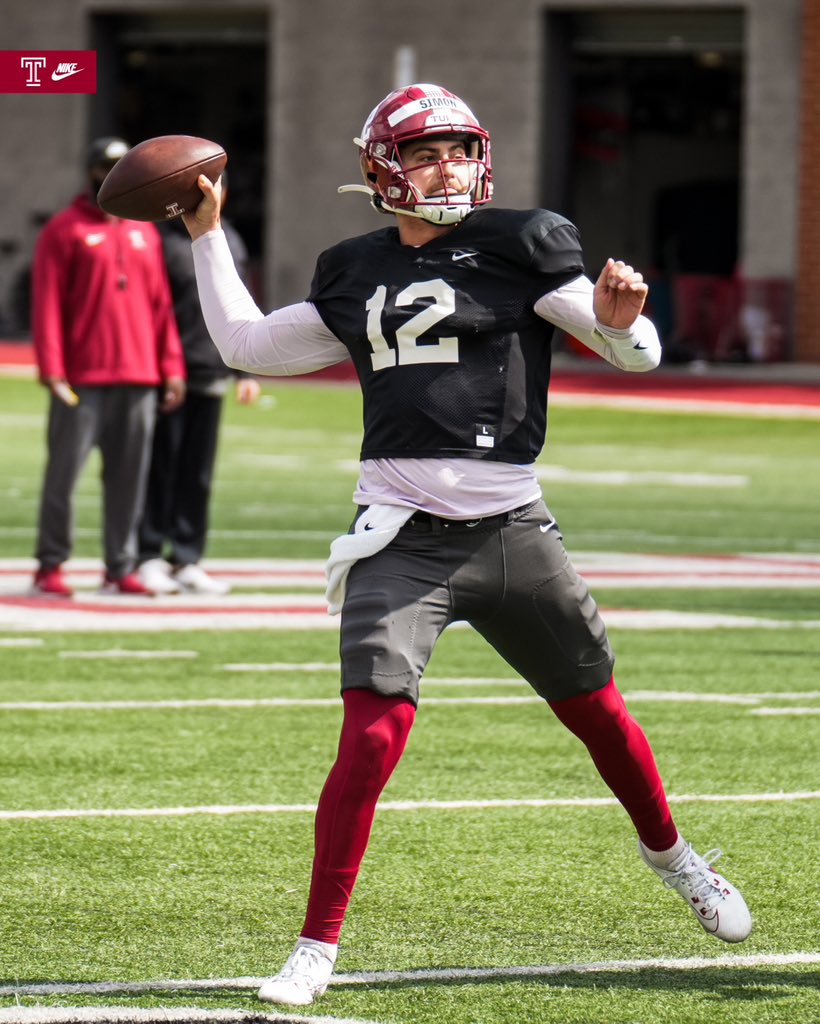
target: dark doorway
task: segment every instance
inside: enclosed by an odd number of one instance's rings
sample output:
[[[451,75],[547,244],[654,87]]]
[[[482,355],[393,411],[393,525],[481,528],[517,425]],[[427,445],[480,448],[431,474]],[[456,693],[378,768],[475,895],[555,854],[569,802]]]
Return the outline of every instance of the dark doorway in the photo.
[[[590,275],[611,255],[626,257],[651,278],[652,314],[666,340],[666,359],[715,358],[730,354],[735,330],[739,225],[743,63],[743,19],[741,11],[600,11],[554,14],[547,17],[547,109],[545,146],[549,155],[543,184],[545,203],[566,213],[580,228]]]
[[[248,246],[254,290],[259,292],[260,266],[264,252],[266,157],[266,100],[268,76],[268,17],[265,11],[203,12],[202,8],[136,15],[96,15],[93,19],[93,42],[98,54],[99,87],[90,114],[90,135],[120,134],[132,143],[161,134],[190,134],[220,141],[228,154],[229,199],[225,210]]]

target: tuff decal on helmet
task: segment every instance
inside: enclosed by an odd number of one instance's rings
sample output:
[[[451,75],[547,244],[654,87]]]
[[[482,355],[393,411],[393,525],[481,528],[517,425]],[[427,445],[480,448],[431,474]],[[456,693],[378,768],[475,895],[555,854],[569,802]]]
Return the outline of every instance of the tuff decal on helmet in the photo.
[[[339,192],[360,191],[368,194],[375,209],[381,212],[418,217],[437,225],[457,224],[477,206],[492,199],[492,180],[489,135],[463,100],[442,87],[430,84],[416,84],[392,92],[375,107],[365,122],[361,138],[353,139],[361,151],[360,162],[365,184],[341,186]],[[425,196],[408,175],[417,168],[407,161],[405,154],[410,144],[425,139],[448,139],[455,136],[464,143],[464,155],[437,160],[442,185],[435,195]],[[469,169],[466,191],[457,191],[449,185],[445,164],[456,163]]]

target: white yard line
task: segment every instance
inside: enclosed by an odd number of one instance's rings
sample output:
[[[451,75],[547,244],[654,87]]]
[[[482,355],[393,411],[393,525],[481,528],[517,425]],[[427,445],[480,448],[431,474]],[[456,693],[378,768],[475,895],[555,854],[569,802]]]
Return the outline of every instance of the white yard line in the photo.
[[[167,649],[163,650],[109,649],[107,650],[62,650],[58,651],[58,657],[68,659],[143,659],[147,660],[156,659],[190,659],[199,657],[199,651]]]
[[[360,972],[336,976],[331,979],[331,985],[356,985],[417,982],[424,984],[434,982],[505,980],[514,978],[524,980],[567,974],[626,972],[661,969],[679,971],[691,971],[724,968],[812,965],[820,963],[820,952],[799,952],[791,954],[765,954],[708,958],[661,958],[600,961],[596,962],[486,968],[424,969],[409,971]]]
[[[206,805],[182,807],[125,808],[91,809],[80,808],[9,810],[0,810],[0,820],[40,820],[63,819],[179,817],[198,815],[213,816],[228,816],[244,814],[314,813],[317,804],[306,804]],[[379,812],[483,810],[527,808],[561,808],[620,807],[615,797],[574,798],[425,801],[385,801],[379,804]],[[820,791],[786,792],[742,794],[694,794],[672,795],[667,797],[669,803],[786,803],[820,799]]]
[[[341,706],[340,697],[334,696],[311,698],[282,697],[260,698],[197,698],[125,700],[17,701],[0,702],[0,711],[26,711],[49,712],[57,711],[227,709],[242,709],[288,707],[318,707]],[[631,702],[688,703],[715,703],[740,706],[757,705],[766,700],[802,701],[820,698],[820,691],[721,694],[651,691],[626,691],[623,697]],[[422,697],[422,706],[518,705],[543,702],[542,698],[529,694],[514,696],[501,695],[465,697]],[[423,679],[422,686],[502,686],[528,687],[524,680],[465,678],[461,679]],[[795,713],[819,713],[819,708],[814,712],[810,709],[756,709],[754,713],[784,714]]]
[[[652,690],[654,691],[627,691],[623,693],[624,699],[634,702],[711,703],[726,704],[755,705],[767,700],[797,701],[820,699],[820,691],[739,693],[707,693]]]
[[[539,464],[534,468],[537,478],[548,482],[575,483],[609,486],[660,485],[664,486],[725,488],[730,487],[748,487],[749,479],[747,475],[648,471],[610,470],[603,471],[579,470],[552,464]]]
[[[567,974],[626,972],[649,970],[694,971],[725,968],[729,969],[767,967],[811,966],[820,963],[820,952],[797,952],[785,954],[726,955],[717,957],[618,959],[600,961],[484,968],[456,968],[361,972],[334,975],[329,984],[339,987],[392,984],[500,980],[527,980]],[[265,976],[204,979],[174,979],[140,982],[43,983],[0,986],[0,997],[130,994],[137,995],[158,992],[188,991],[255,990],[265,981]],[[312,1024],[334,1021],[338,1024],[353,1024],[336,1018],[310,1017]],[[270,1018],[260,1014],[256,1019],[301,1021],[309,1018],[283,1016]],[[155,1016],[146,1020],[165,1020],[164,1014],[174,1010],[150,1010]],[[0,1022],[12,1022],[15,1017],[0,1015]],[[211,1011],[200,1011],[202,1020],[208,1020]],[[93,1019],[123,1019],[127,1018],[106,1017]],[[125,1012],[135,1012],[126,1008],[117,1008]],[[8,1010],[19,1012],[21,1008],[15,1007]]]
[[[784,715],[805,716],[811,716],[820,714],[820,708],[756,708],[749,713],[753,714],[767,716],[780,716]]]
[[[47,711],[148,710],[218,709],[233,708],[237,709],[267,707],[311,707],[342,706],[339,697],[307,699],[281,697],[283,698],[213,698],[166,700],[59,701],[34,701],[6,702],[0,703],[0,711]]]
[[[218,1024],[262,1023],[269,1024],[377,1024],[377,1022],[325,1016],[304,1016],[273,1012],[210,1009],[189,1007],[179,1008],[160,1007],[156,1008],[95,1006],[89,1007],[16,1007],[0,1008],[0,1024]],[[91,985],[63,986],[81,994],[95,994],[99,992],[142,992],[165,991],[165,988],[150,987],[150,982],[148,988],[105,988]],[[180,988],[197,988],[196,982],[179,985]],[[15,997],[25,993],[22,988],[14,991]],[[50,990],[44,994],[57,995],[63,992]]]
[[[273,663],[229,663],[222,666],[225,671],[236,672],[303,672],[326,671],[340,671],[340,662],[329,663],[325,662],[304,662],[300,663],[286,662],[275,662]]]

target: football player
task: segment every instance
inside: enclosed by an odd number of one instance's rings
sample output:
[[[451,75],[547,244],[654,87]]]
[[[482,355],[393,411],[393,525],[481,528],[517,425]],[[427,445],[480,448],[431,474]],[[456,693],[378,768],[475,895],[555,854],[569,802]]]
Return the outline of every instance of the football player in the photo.
[[[354,497],[359,509],[348,534],[334,540],[327,569],[330,611],[340,610],[343,717],[338,754],[318,802],[315,851],[306,917],[294,950],[282,970],[260,987],[261,1000],[306,1006],[325,991],[334,966],[341,926],[368,841],[378,799],[402,754],[416,714],[420,682],[437,637],[454,620],[467,620],[539,694],[559,720],[585,743],[597,769],[635,824],[641,858],[685,898],[705,931],[731,943],[747,938],[752,922],[742,895],[709,865],[719,851],[700,857],[677,831],[647,737],[627,709],[612,677],[614,657],[596,604],[566,554],[558,524],[545,505],[533,465],[545,441],[551,335],[560,326],[622,370],[649,371],[661,361],[657,330],[642,312],[648,289],[640,274],[621,260],[609,259],[594,283],[585,276],[578,231],[553,211],[494,209],[489,135],[463,101],[444,88],[423,83],[392,92],[374,109],[357,140],[364,184],[343,188],[363,190],[390,225],[340,243],[320,255],[307,301],[262,315],[235,274],[219,221],[218,187],[201,178],[203,202],[184,219],[192,237],[198,282],[209,331],[228,365],[266,375],[306,373],[351,358],[362,386],[364,425],[360,474]]]

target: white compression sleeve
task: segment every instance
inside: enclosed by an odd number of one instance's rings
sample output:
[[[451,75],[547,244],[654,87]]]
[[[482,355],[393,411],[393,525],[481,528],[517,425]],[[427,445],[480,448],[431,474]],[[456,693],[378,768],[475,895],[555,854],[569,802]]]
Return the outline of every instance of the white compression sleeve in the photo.
[[[192,243],[193,255],[201,306],[208,330],[225,363],[229,366],[264,375],[281,376],[308,373],[343,361],[350,353],[325,325],[312,303],[303,302],[281,308],[265,315],[258,308],[237,273],[223,231],[215,230],[202,235]]]
[[[579,340],[607,361],[621,369],[640,372],[657,368],[661,358],[661,346],[655,326],[647,317],[640,315],[629,329],[621,330],[602,325],[595,318],[592,301],[595,285],[583,275],[538,299],[534,307],[537,314]]]

